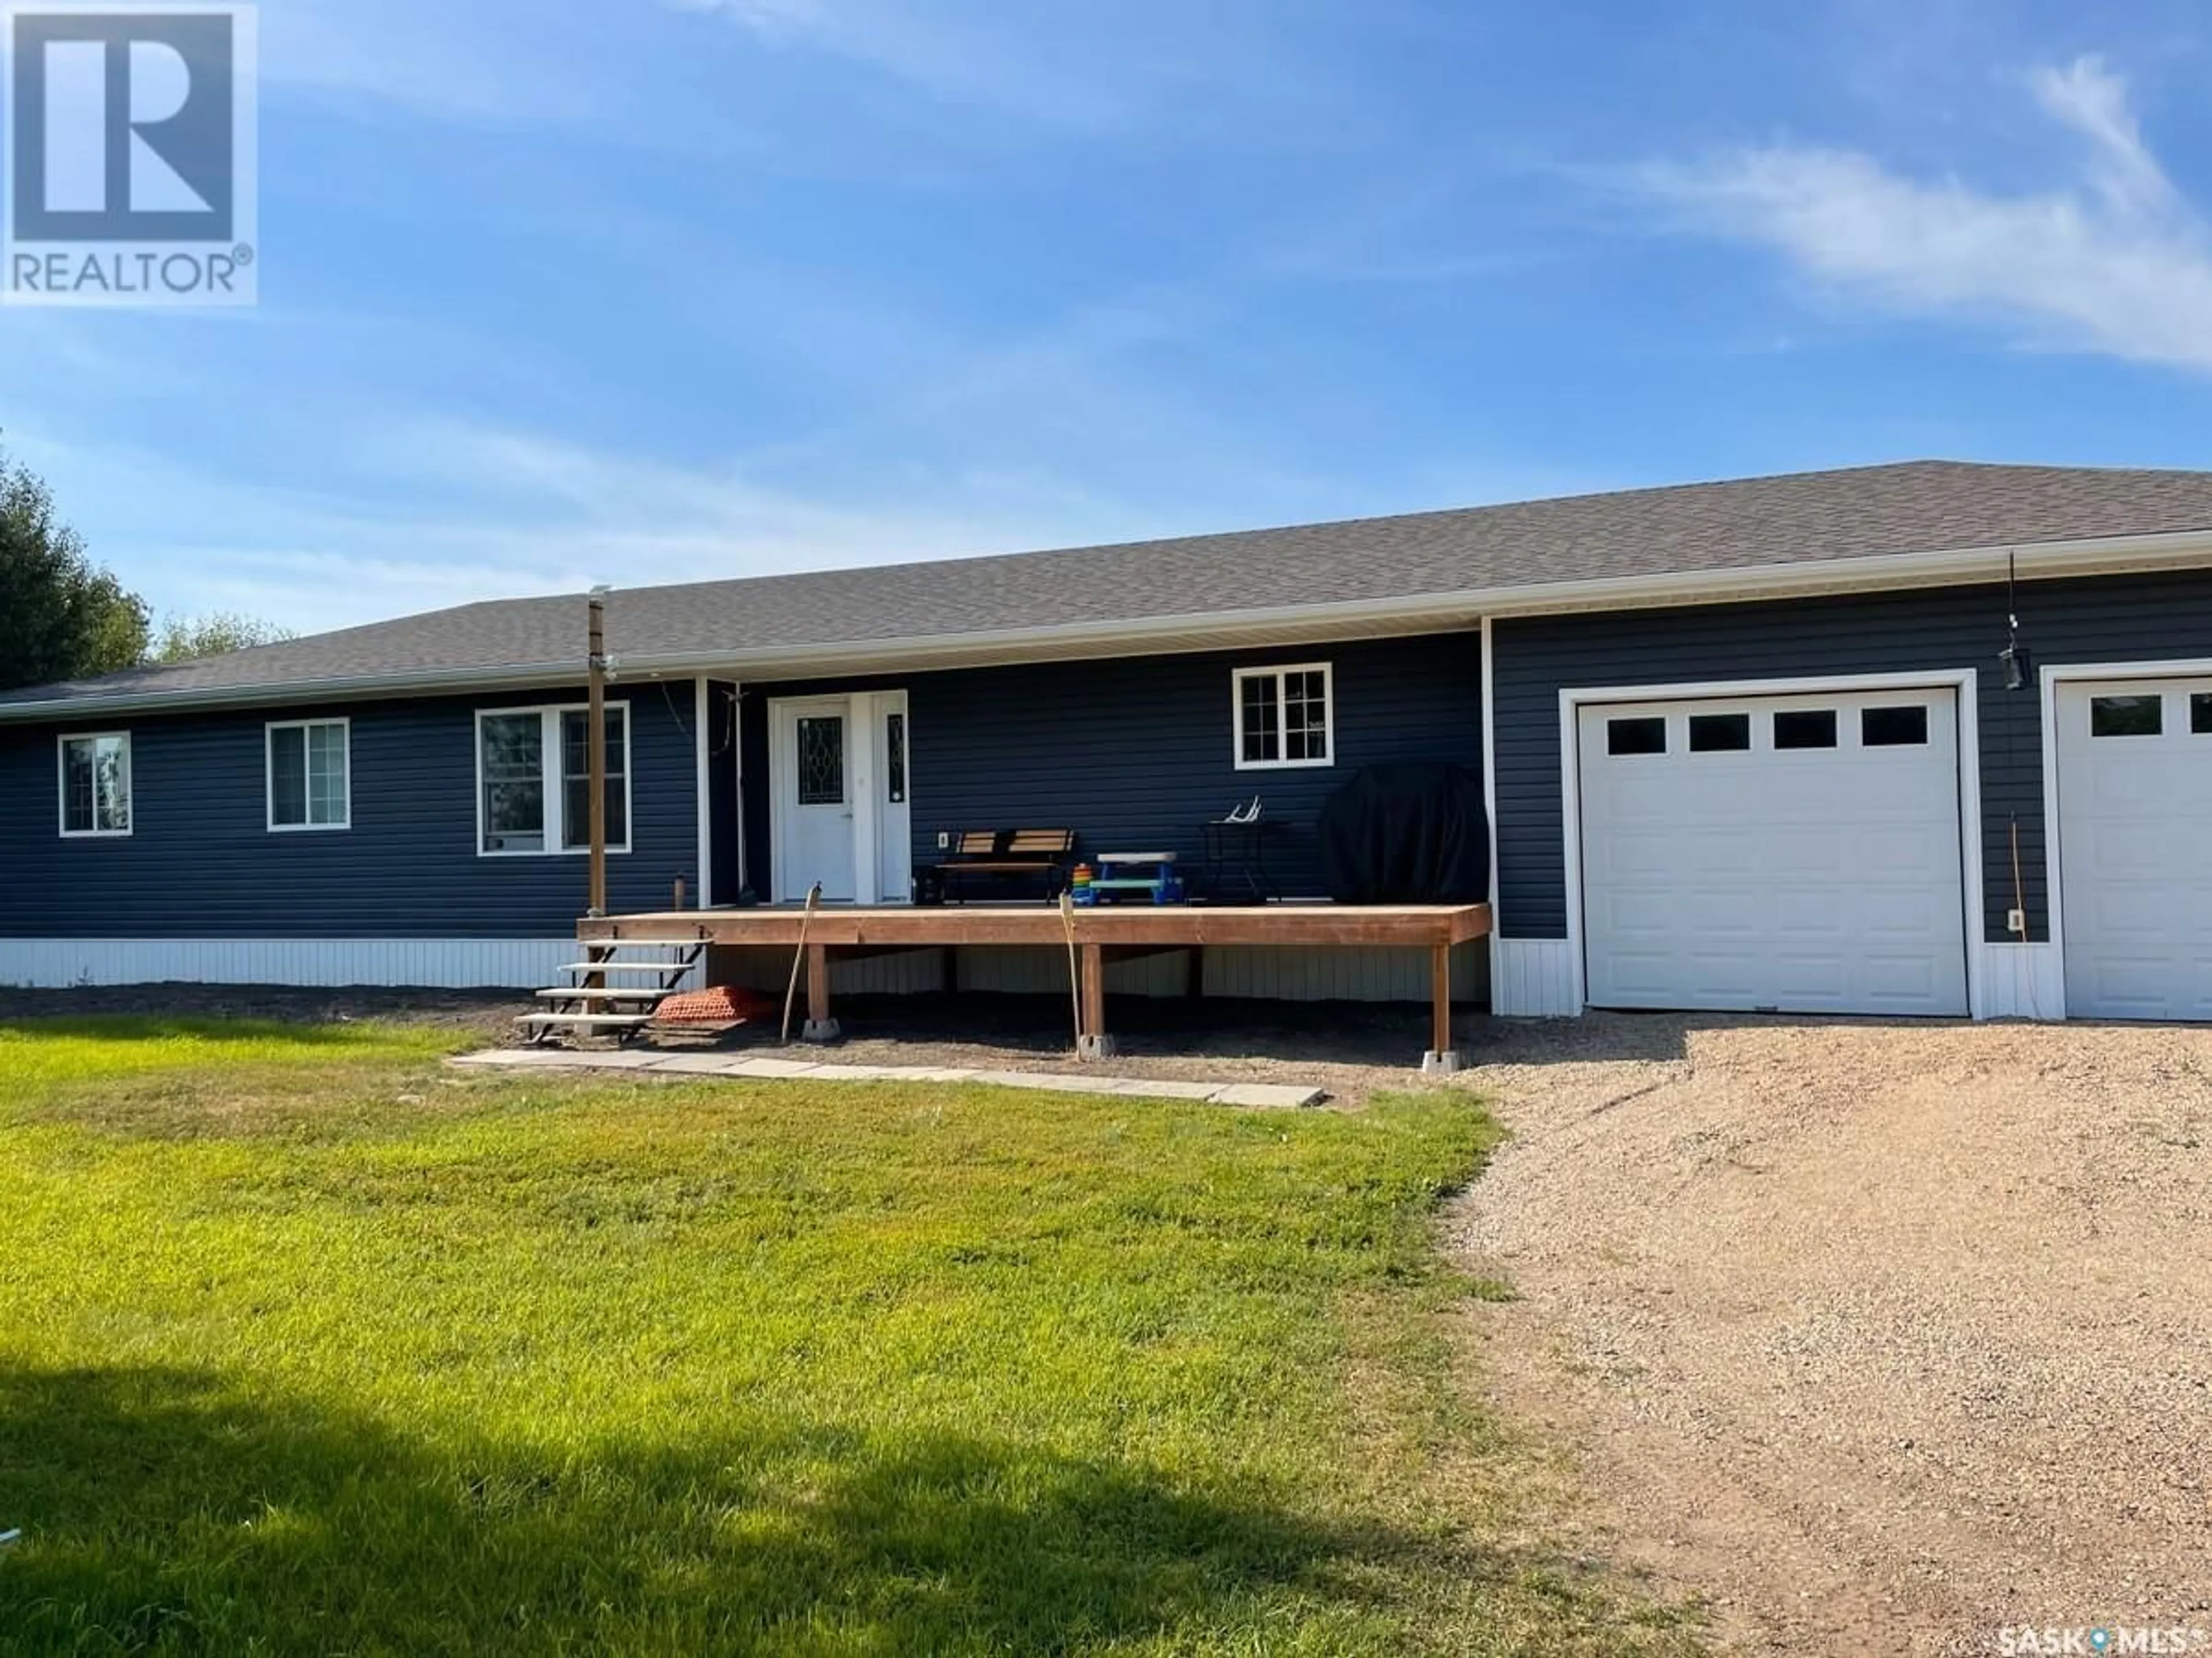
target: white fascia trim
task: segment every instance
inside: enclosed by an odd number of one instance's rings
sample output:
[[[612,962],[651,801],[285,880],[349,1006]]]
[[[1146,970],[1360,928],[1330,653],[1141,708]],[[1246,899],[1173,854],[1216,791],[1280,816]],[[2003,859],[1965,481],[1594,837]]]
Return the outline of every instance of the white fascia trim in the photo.
[[[1990,1017],[1984,981],[1983,944],[1986,929],[1977,670],[1970,667],[1948,670],[1791,678],[1720,680],[1652,685],[1562,688],[1559,694],[1566,934],[1571,947],[1574,1013],[1587,1008],[1587,965],[1584,953],[1578,714],[1583,705],[1948,688],[1956,694],[1958,786],[1960,822],[1962,903],[1969,1014],[1977,1020]]]
[[[2058,689],[2065,682],[2128,681],[2212,676],[2212,657],[2106,663],[2044,663],[2038,665],[2043,796],[2047,944],[2055,956],[2048,972],[2057,991],[2057,1011],[2046,1017],[2063,1017],[2066,1015],[2063,938],[2063,890],[2058,749]]]
[[[1779,598],[2002,580],[2014,557],[2022,580],[2142,572],[2212,564],[2212,530],[2154,535],[2089,538],[1577,581],[1526,583],[1415,596],[844,642],[798,645],[742,653],[624,653],[623,670],[630,678],[688,677],[702,673],[752,680],[967,665],[962,659],[1052,648],[1079,660],[1088,648],[1103,656],[1146,649],[1172,650],[1176,638],[1288,628],[1365,627],[1387,634],[1475,627],[1484,615],[1520,616]],[[581,682],[581,657],[536,665],[337,677],[191,692],[88,695],[0,705],[0,725],[92,714],[427,695],[493,687],[547,687]]]

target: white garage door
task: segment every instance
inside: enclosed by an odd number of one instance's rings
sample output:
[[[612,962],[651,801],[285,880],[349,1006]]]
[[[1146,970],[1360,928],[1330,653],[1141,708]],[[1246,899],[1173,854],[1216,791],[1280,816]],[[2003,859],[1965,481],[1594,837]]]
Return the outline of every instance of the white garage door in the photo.
[[[2212,679],[2175,680],[2059,684],[2057,698],[2061,893],[2068,1011],[2074,1016],[2212,1020]]]
[[[1932,689],[1584,707],[1578,713],[1587,999],[1596,1006],[1952,1015],[1967,1011],[1955,692]]]

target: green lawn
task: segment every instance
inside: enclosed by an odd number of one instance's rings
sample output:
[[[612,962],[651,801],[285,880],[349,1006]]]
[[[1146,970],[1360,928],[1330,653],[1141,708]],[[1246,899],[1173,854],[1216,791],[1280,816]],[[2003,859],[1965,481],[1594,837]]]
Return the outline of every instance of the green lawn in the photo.
[[[1551,1472],[1482,1415],[1455,1373],[1452,1308],[1481,1289],[1441,1266],[1430,1232],[1439,1194],[1475,1175],[1497,1131],[1462,1095],[1403,1097],[1356,1113],[1279,1114],[976,1089],[459,1078],[437,1062],[449,1035],[390,1029],[82,1020],[0,1025],[0,1517],[27,1535],[0,1560],[0,1651],[100,1653],[1019,1653],[1688,1652],[1695,1639],[1682,1620],[1551,1554],[1531,1491]]]

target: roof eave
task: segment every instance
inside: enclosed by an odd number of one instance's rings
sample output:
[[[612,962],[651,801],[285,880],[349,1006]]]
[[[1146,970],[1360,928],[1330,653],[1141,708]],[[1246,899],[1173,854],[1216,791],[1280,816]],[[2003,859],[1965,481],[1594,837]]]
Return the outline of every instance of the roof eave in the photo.
[[[1949,586],[2002,579],[2015,558],[2022,580],[2141,573],[2212,563],[2212,529],[2151,535],[2098,537],[1559,582],[1524,583],[1414,596],[823,644],[817,643],[744,652],[619,653],[621,677],[653,679],[696,675],[756,679],[885,671],[1208,647],[1241,635],[1319,638],[1333,629],[1379,635],[1472,625],[1484,615],[1495,618],[1788,598],[1889,589]],[[568,661],[292,681],[264,686],[88,695],[0,704],[0,724],[221,708],[235,708],[581,683],[581,652]]]

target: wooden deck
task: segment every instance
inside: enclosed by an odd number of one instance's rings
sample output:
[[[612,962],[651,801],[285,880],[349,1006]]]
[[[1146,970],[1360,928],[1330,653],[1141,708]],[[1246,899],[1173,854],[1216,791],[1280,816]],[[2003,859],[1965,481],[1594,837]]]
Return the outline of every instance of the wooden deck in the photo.
[[[1431,952],[1432,1054],[1437,1068],[1451,1067],[1449,953],[1452,946],[1488,935],[1492,924],[1488,905],[1403,905],[1270,904],[1250,906],[1105,906],[1076,909],[1073,927],[1081,978],[1085,1054],[1110,1054],[1103,985],[1104,963],[1138,955],[1218,945],[1427,948]],[[1068,934],[1057,907],[1031,903],[930,907],[829,905],[807,916],[799,906],[661,912],[583,919],[577,926],[580,942],[805,947],[809,1033],[823,1038],[836,1033],[830,1005],[828,965],[832,957],[949,946],[1067,946]]]

